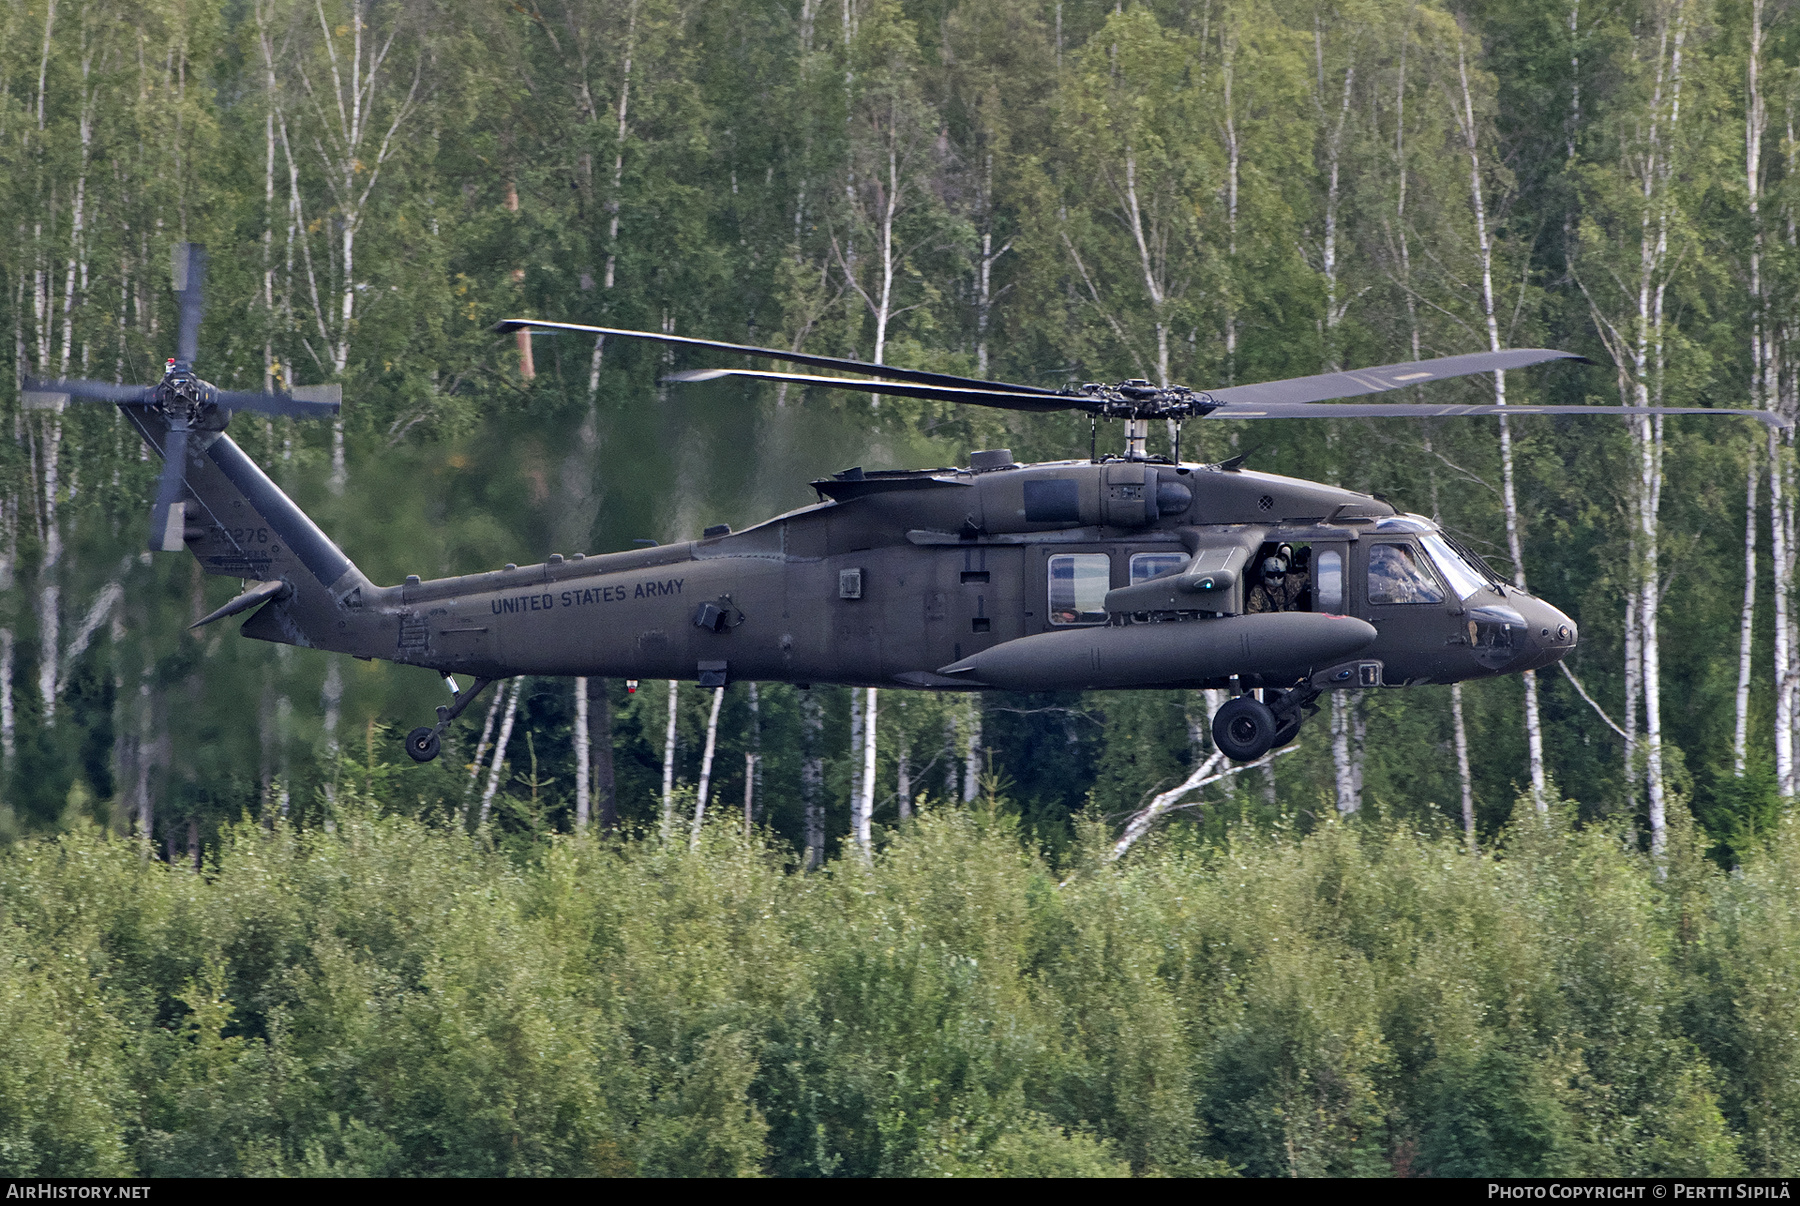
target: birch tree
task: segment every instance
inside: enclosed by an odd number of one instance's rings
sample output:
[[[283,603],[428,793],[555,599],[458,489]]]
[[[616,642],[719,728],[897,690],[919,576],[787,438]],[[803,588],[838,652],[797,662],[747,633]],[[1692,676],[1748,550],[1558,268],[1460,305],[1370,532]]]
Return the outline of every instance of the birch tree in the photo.
[[[319,369],[340,378],[349,370],[358,298],[365,283],[357,274],[357,241],[371,210],[371,199],[392,159],[403,147],[402,131],[416,112],[424,84],[423,11],[407,3],[376,4],[373,0],[343,0],[328,9],[325,0],[301,1],[290,15],[295,25],[294,50],[288,66],[309,119],[305,139],[313,166],[329,200],[334,236],[325,249],[330,274],[321,287],[308,231],[302,230],[311,306],[322,348],[312,353]],[[343,417],[333,419],[331,486],[340,493],[346,481]],[[298,33],[302,24],[310,29],[310,37]],[[322,290],[336,290],[330,301]]]
[[[1457,95],[1452,107],[1468,164],[1469,208],[1473,223],[1480,284],[1479,305],[1487,351],[1500,351],[1504,345],[1500,327],[1500,310],[1494,282],[1495,249],[1482,156],[1483,126],[1478,120],[1464,31],[1458,26],[1456,39]],[[1508,415],[1497,417],[1503,513],[1508,552],[1512,563],[1514,584],[1524,591],[1527,586],[1521,517],[1516,487],[1512,432]],[[1521,675],[1524,691],[1524,715],[1532,799],[1540,815],[1548,810],[1547,785],[1537,677],[1530,669]],[[1495,406],[1507,405],[1505,371],[1492,373],[1492,394]],[[1460,726],[1460,688],[1456,707]]]
[[[1632,104],[1618,119],[1615,160],[1589,175],[1592,205],[1582,223],[1579,281],[1600,336],[1614,364],[1622,404],[1657,406],[1668,400],[1670,342],[1679,336],[1669,326],[1668,291],[1689,241],[1682,189],[1689,184],[1683,144],[1694,137],[1682,123],[1687,44],[1692,16],[1688,0],[1655,0],[1644,9],[1644,21],[1629,49],[1634,88]],[[1660,685],[1662,676],[1658,616],[1663,586],[1660,575],[1660,513],[1664,474],[1665,428],[1662,416],[1638,416],[1631,421],[1633,472],[1630,498],[1631,592],[1627,602],[1627,731],[1639,732],[1632,703],[1642,699],[1642,757],[1652,849],[1660,856],[1665,842],[1666,789]]]

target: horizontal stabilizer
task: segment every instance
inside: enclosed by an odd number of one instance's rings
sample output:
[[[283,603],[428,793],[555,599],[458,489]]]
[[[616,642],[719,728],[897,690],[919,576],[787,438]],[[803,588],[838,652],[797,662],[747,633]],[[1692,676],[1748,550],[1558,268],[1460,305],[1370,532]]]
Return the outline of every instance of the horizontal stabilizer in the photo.
[[[271,599],[284,598],[291,593],[291,587],[283,580],[259,582],[208,615],[191,625],[192,630],[250,609]]]

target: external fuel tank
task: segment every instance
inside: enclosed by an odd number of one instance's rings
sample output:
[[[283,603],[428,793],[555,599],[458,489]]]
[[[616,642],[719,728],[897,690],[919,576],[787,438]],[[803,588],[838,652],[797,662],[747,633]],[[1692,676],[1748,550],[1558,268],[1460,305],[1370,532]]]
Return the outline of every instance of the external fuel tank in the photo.
[[[1284,612],[1171,622],[1070,628],[1007,641],[939,670],[944,676],[1005,690],[1120,689],[1218,679],[1241,673],[1298,678],[1351,657],[1374,642],[1378,632],[1372,624],[1352,617],[1301,612]]]

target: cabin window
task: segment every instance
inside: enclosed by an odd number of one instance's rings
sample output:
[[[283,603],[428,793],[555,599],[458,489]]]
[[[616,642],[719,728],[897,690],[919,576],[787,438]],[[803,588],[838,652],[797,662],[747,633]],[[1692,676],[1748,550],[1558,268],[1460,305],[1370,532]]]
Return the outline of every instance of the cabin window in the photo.
[[[1368,597],[1370,604],[1420,604],[1443,603],[1444,591],[1413,547],[1401,544],[1375,544],[1369,550]]]
[[[1318,549],[1314,561],[1314,588],[1313,611],[1334,614],[1343,614],[1344,595],[1343,556],[1339,549]]]
[[[1053,625],[1103,623],[1107,618],[1104,601],[1111,584],[1110,555],[1100,554],[1068,554],[1052,556],[1048,564],[1049,619]]]
[[[1178,572],[1186,566],[1190,559],[1185,553],[1169,552],[1136,553],[1130,557],[1130,581],[1132,585]]]

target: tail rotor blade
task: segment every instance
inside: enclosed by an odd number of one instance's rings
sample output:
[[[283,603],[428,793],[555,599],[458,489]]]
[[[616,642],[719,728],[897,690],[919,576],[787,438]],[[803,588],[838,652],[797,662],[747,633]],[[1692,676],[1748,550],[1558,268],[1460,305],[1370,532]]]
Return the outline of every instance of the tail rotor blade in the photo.
[[[218,389],[213,397],[217,404],[233,411],[244,410],[301,418],[329,418],[337,415],[341,408],[341,385],[295,387],[290,393],[263,393]]]
[[[204,309],[204,277],[207,258],[202,245],[186,242],[174,243],[172,254],[173,280],[179,308],[179,327],[176,357],[180,361],[192,367],[197,355],[198,332]]]
[[[163,449],[165,460],[151,517],[150,550],[155,551],[178,551],[185,548],[185,503],[183,499],[187,453],[188,428],[183,424],[169,428]]]
[[[144,403],[150,401],[153,391],[149,386],[123,385],[86,380],[62,380],[48,381],[26,377],[22,389],[22,404],[29,409],[59,409],[70,400],[121,403]]]

